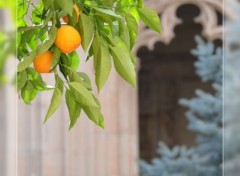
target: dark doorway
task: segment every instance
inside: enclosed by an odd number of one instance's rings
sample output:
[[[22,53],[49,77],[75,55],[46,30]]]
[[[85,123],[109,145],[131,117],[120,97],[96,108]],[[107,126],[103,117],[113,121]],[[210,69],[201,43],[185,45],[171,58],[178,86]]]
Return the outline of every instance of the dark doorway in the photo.
[[[194,63],[197,59],[189,52],[196,47],[194,37],[201,34],[202,30],[202,26],[193,22],[194,18],[200,14],[199,9],[192,5],[184,5],[178,9],[177,14],[179,18],[183,19],[183,23],[175,28],[175,32],[176,36],[168,46],[160,42],[156,43],[153,51],[148,50],[147,47],[141,47],[138,52],[138,56],[140,59],[140,67],[138,79],[139,83],[139,109],[140,153],[140,158],[149,161],[157,155],[156,151],[159,141],[163,141],[171,147],[175,145],[185,145],[189,146],[194,145],[194,138],[195,134],[187,130],[187,121],[184,114],[186,109],[177,103],[180,98],[190,98],[194,96],[196,88],[199,88],[205,90],[211,90],[211,84],[203,84],[195,72]]]

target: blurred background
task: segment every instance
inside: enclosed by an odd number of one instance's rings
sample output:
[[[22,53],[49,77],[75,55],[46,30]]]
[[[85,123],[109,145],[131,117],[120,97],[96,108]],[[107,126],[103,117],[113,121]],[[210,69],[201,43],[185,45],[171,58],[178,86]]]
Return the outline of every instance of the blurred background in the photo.
[[[105,118],[105,130],[99,129],[83,115],[74,129],[68,132],[68,113],[63,104],[50,121],[42,127],[43,119],[50,102],[52,92],[42,92],[32,104],[27,106],[19,99],[14,87],[14,72],[16,68],[15,54],[15,1],[0,2],[0,50],[0,120],[0,176],[141,176],[220,176],[224,174],[228,176],[238,176],[240,172],[240,138],[238,134],[239,124],[239,110],[240,102],[238,94],[240,90],[240,74],[239,70],[240,62],[240,24],[238,18],[240,14],[240,2],[236,0],[181,0],[145,0],[145,5],[151,7],[157,11],[162,22],[163,31],[160,35],[150,30],[140,23],[138,42],[134,50],[138,59],[138,88],[134,89],[125,83],[113,70],[109,81],[98,96],[102,104]],[[94,81],[94,74],[91,61],[81,64],[80,70],[86,71]],[[46,73],[43,77],[48,84],[53,84],[53,76]],[[84,58],[84,52],[80,49],[79,54]]]

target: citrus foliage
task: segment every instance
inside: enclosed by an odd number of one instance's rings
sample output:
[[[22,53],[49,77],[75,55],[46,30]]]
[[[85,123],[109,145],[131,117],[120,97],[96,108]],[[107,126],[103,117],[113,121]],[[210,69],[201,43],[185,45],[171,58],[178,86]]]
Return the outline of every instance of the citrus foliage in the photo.
[[[156,12],[151,9],[143,6],[143,0],[42,0],[36,4],[29,0],[21,1],[18,2],[18,36],[17,41],[19,65],[18,66],[18,89],[24,102],[28,104],[36,97],[39,91],[43,91],[51,89],[46,85],[38,71],[32,68],[32,64],[38,56],[46,52],[53,52],[53,58],[49,72],[54,72],[56,81],[51,102],[45,118],[45,123],[58,108],[62,100],[63,93],[65,94],[66,104],[69,110],[70,122],[70,129],[74,126],[82,111],[86,113],[88,117],[100,127],[104,127],[104,119],[101,110],[101,106],[97,98],[93,95],[91,82],[87,74],[78,71],[78,67],[80,63],[80,58],[75,50],[80,44],[87,56],[83,60],[87,61],[92,58],[94,59],[95,81],[99,92],[102,89],[108,79],[111,70],[113,66],[121,77],[134,87],[136,86],[135,66],[136,62],[132,49],[135,43],[137,37],[139,20],[142,19],[147,26],[160,33],[160,21]],[[63,32],[61,28],[72,28]],[[76,31],[80,36],[80,41],[78,38]],[[74,47],[68,46],[75,43]]]
[[[0,51],[0,87],[2,87],[2,86],[6,81],[6,77],[4,73],[5,70],[4,70],[7,57],[9,55],[10,51],[9,52],[9,48],[8,44],[9,45],[8,41],[7,36],[5,33],[0,31],[0,47],[3,48],[7,48],[5,49]]]
[[[7,79],[5,73],[5,67],[8,57],[15,52],[15,47],[14,49],[15,41],[15,31],[12,29],[5,29],[5,27],[2,21],[1,20],[2,25],[0,27],[0,49],[1,47],[0,54],[0,88],[4,85]],[[12,19],[15,19],[16,13],[16,5],[14,0],[10,0],[5,2],[1,1],[0,4],[0,12],[5,12],[10,11]],[[11,23],[13,21],[8,21],[8,23]]]

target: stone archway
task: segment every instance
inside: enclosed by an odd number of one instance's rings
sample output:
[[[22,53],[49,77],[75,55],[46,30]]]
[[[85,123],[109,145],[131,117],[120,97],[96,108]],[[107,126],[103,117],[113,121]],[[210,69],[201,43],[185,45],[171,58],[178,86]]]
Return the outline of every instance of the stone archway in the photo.
[[[194,36],[197,34],[202,36],[208,40],[215,40],[218,45],[222,43],[216,40],[221,38],[223,30],[222,25],[222,1],[214,1],[213,3],[209,1],[190,1],[185,0],[179,1],[163,1],[158,2],[150,1],[146,1],[158,11],[162,18],[163,31],[161,35],[153,32],[143,26],[141,28],[141,34],[138,45],[137,43],[139,63],[139,105],[140,157],[149,161],[153,157],[156,155],[156,150],[159,140],[166,142],[169,146],[173,146],[177,144],[184,144],[190,146],[194,144],[194,134],[188,132],[186,128],[187,122],[184,116],[185,110],[178,103],[178,99],[183,97],[188,98],[193,97],[195,89],[199,88],[207,90],[212,90],[210,85],[203,85],[195,73],[193,62],[197,59],[190,54],[190,50],[196,47]],[[231,18],[230,12],[227,17]]]

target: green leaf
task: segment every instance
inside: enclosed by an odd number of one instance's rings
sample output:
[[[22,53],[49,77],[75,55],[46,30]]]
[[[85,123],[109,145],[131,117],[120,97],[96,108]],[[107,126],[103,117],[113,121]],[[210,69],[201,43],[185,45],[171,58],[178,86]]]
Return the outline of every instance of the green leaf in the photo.
[[[119,33],[120,37],[125,44],[128,49],[129,51],[131,46],[130,47],[131,42],[130,44],[130,39],[129,30],[127,25],[124,20],[119,20]]]
[[[65,69],[65,65],[67,67],[68,65],[69,67],[69,62],[68,57],[64,54],[62,53],[60,57],[60,61],[59,68],[60,71],[63,75],[66,80],[67,81],[68,81],[67,76],[68,73],[67,72],[66,68]]]
[[[92,90],[91,81],[87,74],[83,72],[78,72],[77,74],[82,78],[86,86],[84,86],[90,90]]]
[[[157,32],[161,32],[161,26],[159,17],[157,13],[153,10],[151,8],[143,7],[144,8],[139,8],[137,9],[140,17],[146,25],[152,29]]]
[[[53,5],[54,1],[55,0],[42,0],[45,8],[46,9],[50,8],[49,7]]]
[[[18,77],[17,84],[17,90],[19,91],[26,85],[28,78],[27,72],[24,70],[21,72],[17,73],[17,79]]]
[[[100,12],[96,12],[94,17],[95,17],[96,22],[97,20],[98,29],[105,32],[105,33],[109,33],[111,30],[112,35],[113,34],[117,33],[115,31],[115,28],[118,27],[114,25],[114,19],[115,21],[114,17],[111,16]]]
[[[132,63],[135,65],[137,64],[137,60],[133,52],[131,52],[130,55]]]
[[[66,103],[67,105],[70,118],[70,120],[69,131],[74,126],[76,122],[79,117],[81,112],[81,108],[80,104],[75,101],[75,99],[70,90],[67,90],[65,94]]]
[[[18,27],[23,26],[25,26],[26,22],[25,23],[24,17],[27,13],[28,7],[27,8],[27,3],[18,1],[17,8],[17,14],[18,18],[17,21],[17,25]]]
[[[75,98],[78,103],[83,106],[95,107],[99,107],[98,106],[95,102],[92,94],[86,87],[81,84],[77,82],[70,82],[69,85],[73,91],[74,95]]]
[[[71,0],[55,0],[54,2],[56,7],[58,7],[62,9],[64,11],[70,15],[72,15],[73,9],[73,1]]]
[[[80,63],[80,59],[79,54],[75,51],[71,52],[73,53],[68,54],[69,65],[72,69],[76,71]]]
[[[102,0],[103,5],[110,6],[112,6],[114,4],[115,0]]]
[[[51,28],[49,35],[49,39],[43,43],[43,44],[38,47],[37,51],[38,55],[43,53],[49,50],[50,47],[54,44],[56,37],[57,29],[55,25]]]
[[[61,51],[56,47],[54,47],[53,50],[53,63],[52,63],[50,71],[52,71],[56,66],[59,62],[60,61]]]
[[[48,23],[51,19],[53,15],[54,14],[50,12],[52,11],[50,11],[47,16],[45,20],[44,21],[43,25],[46,26],[48,26]],[[50,1],[51,1],[52,0],[50,0]]]
[[[31,38],[33,39],[26,44],[30,47],[28,48],[31,48],[32,51],[35,51],[37,49],[38,43],[36,37],[36,35],[35,35]]]
[[[124,79],[134,87],[136,87],[136,75],[134,67],[134,65],[131,60],[131,58],[127,50],[123,48],[115,47],[111,47],[111,51],[114,63],[114,65],[116,69],[120,76]]]
[[[56,83],[55,87],[59,89],[61,92],[61,94],[63,94],[64,84],[60,77],[56,74],[55,77]]]
[[[90,120],[92,120],[94,123],[102,128],[104,128],[104,118],[100,110],[100,108],[97,108],[84,106],[82,107],[84,111]]]
[[[28,69],[27,67],[27,72],[29,80],[32,82],[33,86],[36,90],[41,91],[46,90],[46,84],[43,80],[40,74],[34,70],[35,69],[29,67]]]
[[[68,24],[72,26],[75,26],[77,24],[78,20],[77,14],[75,10],[73,10],[72,15],[68,15],[68,20],[69,18]]]
[[[79,24],[80,32],[82,39],[82,46],[84,50],[84,51],[88,51],[87,50],[93,38],[94,32],[94,24],[91,18],[83,13],[80,16],[79,20]]]
[[[138,26],[137,22],[133,16],[129,14],[127,14],[126,17],[127,24],[129,32],[130,42],[130,49],[132,49],[135,43],[137,36],[138,30]]]
[[[21,96],[24,101],[26,104],[30,104],[33,99],[37,96],[38,91],[34,89],[34,88],[31,82],[29,80],[23,88],[22,88],[21,92]]]
[[[46,39],[47,34],[48,26],[44,26],[40,31],[36,37],[38,40],[39,38],[41,42],[44,42]]]
[[[130,10],[130,14],[134,17],[137,22],[138,24],[140,20],[140,17],[136,7],[131,7]]]
[[[118,7],[125,8],[135,5],[135,1],[137,0],[122,0],[117,2],[120,3],[118,5],[120,6]]]
[[[116,14],[113,10],[100,8],[98,7],[94,7],[92,8],[100,12],[117,18],[122,18],[120,15]]]
[[[20,72],[24,70],[31,65],[36,55],[36,52],[32,52],[24,59],[23,60],[23,61],[18,64],[18,66],[17,71]]]
[[[32,19],[32,23],[36,25],[41,24],[42,20],[42,15],[40,11],[41,10],[43,10],[38,7],[35,7],[37,8],[32,11],[32,17],[31,15]]]
[[[101,38],[100,37],[98,34],[96,34],[93,40],[92,47],[91,47],[94,58],[96,57],[97,59],[98,55],[98,54],[100,47],[101,44],[100,43]],[[94,62],[94,67],[96,70],[96,63],[98,62]]]
[[[28,30],[22,34],[21,40],[21,44],[25,44],[27,42],[31,41],[31,40],[35,34],[36,30],[35,28]]]
[[[39,91],[41,91],[48,90],[48,89],[45,82],[43,81],[41,76],[39,75],[36,80],[35,78],[33,81],[30,82],[32,82],[35,89]]]
[[[81,76],[74,70],[72,68],[68,67],[65,65],[63,65],[64,69],[65,69],[70,81],[73,82],[78,82],[83,85],[88,89],[91,90],[91,86],[87,83],[84,82],[84,80],[82,80]]]
[[[55,112],[59,107],[61,105],[62,95],[60,90],[58,89],[60,88],[55,88],[51,101],[49,108],[45,117],[44,123],[46,123],[49,119]]]
[[[138,4],[138,7],[141,7],[139,8],[143,7],[144,3],[143,4],[143,0],[137,0]]]
[[[111,63],[110,54],[108,48],[102,44],[100,47],[99,54],[98,52],[98,57],[94,57],[94,61],[96,66],[95,71],[95,79],[98,90],[100,93],[100,91],[106,82],[109,76],[111,69]]]

